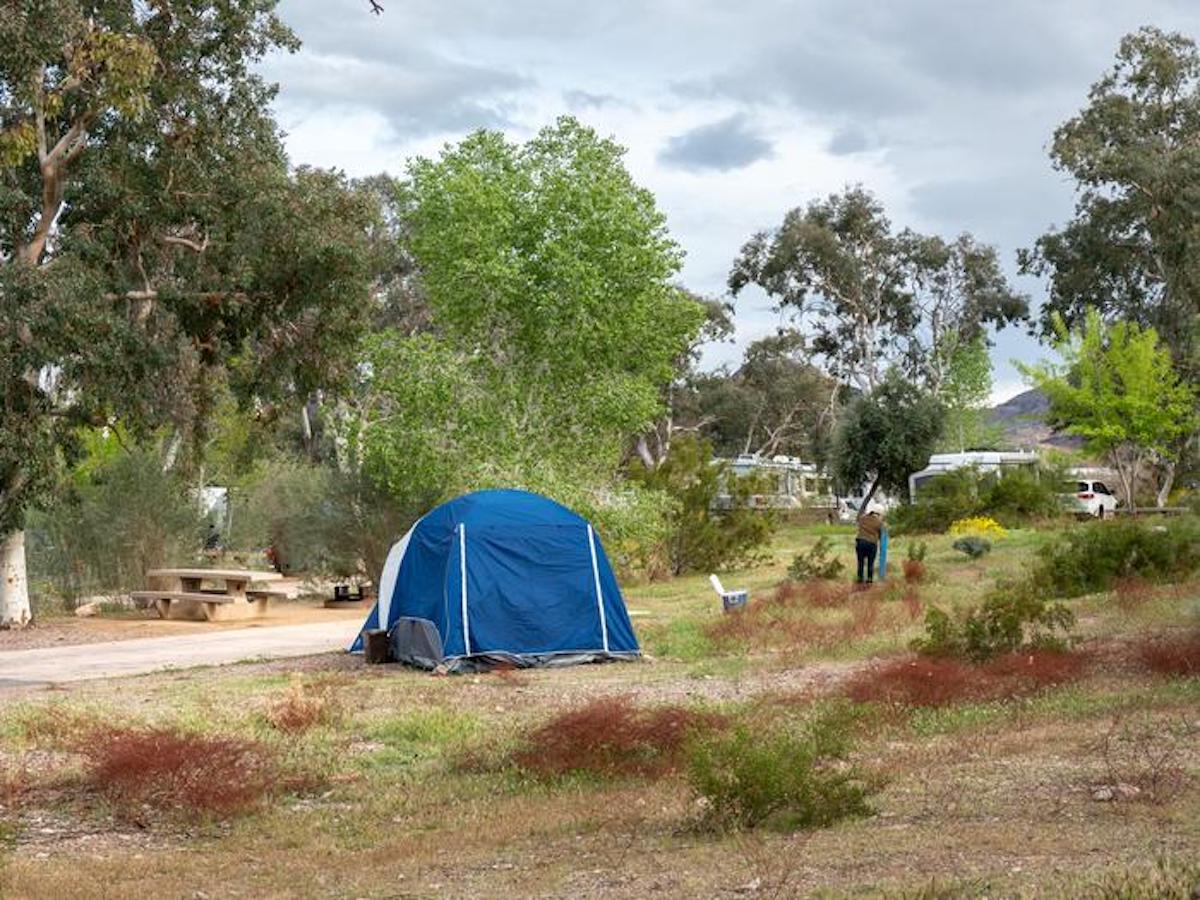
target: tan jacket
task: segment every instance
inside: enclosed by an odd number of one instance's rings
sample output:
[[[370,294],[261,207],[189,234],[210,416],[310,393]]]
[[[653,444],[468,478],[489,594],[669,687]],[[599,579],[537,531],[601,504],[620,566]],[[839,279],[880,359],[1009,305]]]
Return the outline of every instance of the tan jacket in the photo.
[[[858,518],[857,523],[858,527],[857,534],[857,539],[865,540],[878,545],[880,540],[883,523],[882,517],[875,513],[869,513]]]

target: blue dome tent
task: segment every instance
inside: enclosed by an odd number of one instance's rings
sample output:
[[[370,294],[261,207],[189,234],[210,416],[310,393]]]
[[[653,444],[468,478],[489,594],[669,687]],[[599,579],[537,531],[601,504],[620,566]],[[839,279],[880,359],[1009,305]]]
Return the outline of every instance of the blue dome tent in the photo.
[[[491,490],[468,494],[440,505],[425,515],[390,549],[379,584],[378,599],[361,630],[387,629],[393,658],[429,669],[443,664],[453,672],[503,661],[520,667],[639,657],[639,649],[616,579],[591,524],[569,509],[540,495],[518,490]],[[362,650],[361,632],[349,650]]]

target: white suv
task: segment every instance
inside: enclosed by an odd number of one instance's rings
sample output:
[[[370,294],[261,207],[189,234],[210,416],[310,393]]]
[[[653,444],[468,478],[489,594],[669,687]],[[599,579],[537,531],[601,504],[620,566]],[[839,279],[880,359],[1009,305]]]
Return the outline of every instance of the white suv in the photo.
[[[1066,509],[1079,515],[1085,515],[1102,519],[1110,517],[1120,502],[1103,482],[1096,480],[1080,480],[1066,483],[1068,491],[1060,494]]]

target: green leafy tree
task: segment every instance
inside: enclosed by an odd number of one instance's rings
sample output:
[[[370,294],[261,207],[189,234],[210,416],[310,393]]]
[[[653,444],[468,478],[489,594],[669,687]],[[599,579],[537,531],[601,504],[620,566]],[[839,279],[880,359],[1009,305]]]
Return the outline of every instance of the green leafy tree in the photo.
[[[945,374],[940,394],[946,408],[946,420],[940,449],[958,451],[995,445],[1002,431],[997,427],[987,425],[985,407],[992,389],[992,365],[986,342],[981,335],[969,342],[963,341],[956,335],[948,335],[942,346],[935,351],[945,359]]]
[[[832,453],[833,473],[836,481],[845,488],[852,489],[869,482],[870,486],[863,503],[864,509],[879,488],[898,495],[906,495],[909,475],[925,467],[942,433],[945,415],[942,403],[892,371],[872,393],[856,397],[847,408],[835,437]]]
[[[1024,272],[1050,276],[1050,296],[1042,308],[1041,325],[1044,336],[1055,338],[1057,316],[1072,328],[1082,326],[1091,309],[1098,309],[1107,320],[1125,319],[1157,330],[1178,363],[1200,372],[1196,351],[1200,310],[1200,215],[1194,199],[1200,179],[1200,54],[1193,39],[1147,27],[1121,39],[1114,67],[1092,86],[1086,107],[1056,130],[1049,153],[1055,168],[1075,178],[1078,193],[1074,218],[1065,227],[1047,232],[1019,256]]]
[[[664,391],[706,318],[705,307],[672,283],[683,259],[651,194],[635,184],[623,164],[623,148],[565,117],[524,145],[511,144],[499,133],[480,131],[433,159],[417,159],[397,189],[398,204],[429,312],[429,330],[415,335],[390,328],[367,342],[368,368],[348,442],[374,477],[398,492],[426,486],[442,492],[494,485],[523,485],[574,503],[581,492],[614,507],[643,508],[613,483],[631,440],[651,427],[663,412]]]
[[[751,497],[764,486],[755,476],[737,477],[727,462],[713,460],[712,445],[690,433],[678,439],[670,455],[655,469],[636,464],[629,468],[631,477],[655,491],[665,493],[673,501],[666,551],[668,569],[675,575],[687,572],[720,570],[746,562],[769,540],[774,528],[774,521],[769,511],[751,509]],[[724,508],[716,509],[721,497]]]
[[[169,422],[195,448],[216,398],[213,375],[225,376],[243,399],[301,398],[351,373],[354,360],[336,349],[354,344],[367,308],[368,261],[362,238],[376,213],[368,197],[336,175],[304,169],[291,175],[268,107],[274,92],[253,69],[266,52],[297,45],[268,0],[194,0],[149,4],[56,0],[45,3],[8,5],[0,17],[0,536],[0,624],[20,624],[29,618],[23,546],[24,512],[43,500],[76,448],[77,426],[122,424],[134,438]]]
[[[1183,381],[1173,367],[1169,350],[1160,343],[1156,330],[1125,321],[1106,326],[1097,310],[1090,311],[1081,329],[1071,333],[1060,318],[1056,347],[1064,363],[1021,367],[1023,373],[1049,398],[1051,423],[1083,438],[1089,451],[1107,457],[1119,475],[1128,503],[1135,505],[1135,480],[1144,463],[1155,463],[1163,470],[1156,503],[1164,505],[1170,488],[1180,442],[1195,434],[1198,425],[1195,389]]]
[[[663,415],[649,432],[638,437],[633,449],[646,468],[655,468],[668,458],[673,440],[679,434],[698,433],[714,420],[699,414],[694,402],[695,384],[705,379],[704,375],[697,371],[701,348],[707,344],[728,340],[734,331],[731,304],[712,298],[689,294],[703,309],[705,314],[704,323],[690,343],[675,362],[675,376],[664,389]]]
[[[729,275],[729,287],[735,295],[751,283],[761,287],[784,308],[793,310],[812,334],[810,350],[825,362],[830,374],[868,393],[880,384],[889,368],[896,367],[937,393],[946,375],[942,357],[936,351],[948,334],[969,342],[990,326],[999,327],[1026,317],[1028,301],[1010,288],[999,266],[995,251],[966,234],[951,242],[906,230],[896,233],[877,199],[859,186],[791,211],[776,231],[758,233],[744,246]]]

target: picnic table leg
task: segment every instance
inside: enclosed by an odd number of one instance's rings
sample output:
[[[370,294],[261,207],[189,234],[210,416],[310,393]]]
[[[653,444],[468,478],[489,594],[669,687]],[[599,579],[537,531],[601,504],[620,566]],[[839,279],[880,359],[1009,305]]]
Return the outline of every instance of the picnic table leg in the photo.
[[[161,619],[167,619],[170,601],[166,599],[159,599],[154,601],[157,612]]]

